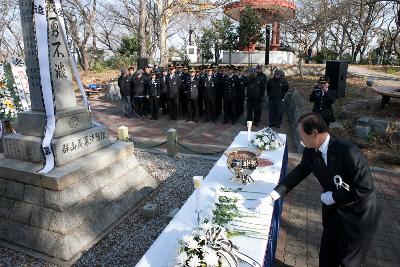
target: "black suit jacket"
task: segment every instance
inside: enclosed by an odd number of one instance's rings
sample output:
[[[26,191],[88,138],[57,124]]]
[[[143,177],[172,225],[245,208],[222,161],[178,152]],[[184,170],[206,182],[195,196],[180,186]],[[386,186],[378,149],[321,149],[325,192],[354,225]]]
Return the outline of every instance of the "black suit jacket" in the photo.
[[[174,73],[176,74],[172,76],[171,75],[167,75],[166,79],[167,81],[167,94],[169,98],[179,98],[179,92],[182,86],[182,82],[181,79],[178,74]]]
[[[339,216],[339,219],[342,223],[348,237],[354,239],[362,239],[367,237],[373,235],[378,224],[379,210],[377,207],[376,194],[371,173],[369,167],[368,162],[358,147],[350,143],[331,136],[328,147],[327,162],[327,168],[323,162],[318,164],[318,157],[315,149],[305,148],[301,162],[282,182],[278,184],[275,190],[283,196],[291,190],[312,172],[318,180],[322,187],[324,192],[331,191],[335,204],[329,206],[322,203],[322,219],[324,227],[328,225],[333,216]],[[332,178],[336,175],[340,175],[345,183],[350,186],[349,192],[343,188],[337,189]]]

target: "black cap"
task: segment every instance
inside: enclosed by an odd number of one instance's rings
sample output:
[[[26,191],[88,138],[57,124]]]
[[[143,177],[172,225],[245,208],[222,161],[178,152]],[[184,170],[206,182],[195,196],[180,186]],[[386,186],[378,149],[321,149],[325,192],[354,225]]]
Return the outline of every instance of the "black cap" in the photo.
[[[329,77],[327,76],[323,76],[319,78],[318,83],[329,83],[330,81]]]

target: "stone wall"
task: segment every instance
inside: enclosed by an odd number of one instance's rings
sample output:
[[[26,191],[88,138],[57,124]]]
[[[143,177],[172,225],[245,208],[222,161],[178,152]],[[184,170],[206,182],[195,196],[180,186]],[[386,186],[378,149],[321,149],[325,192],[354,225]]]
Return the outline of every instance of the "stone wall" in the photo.
[[[106,101],[113,102],[119,102],[121,99],[120,90],[116,82],[111,82],[113,83],[109,83],[104,86],[104,91],[103,91],[105,98]]]
[[[2,159],[0,167],[0,239],[18,246],[42,252],[45,256],[53,257],[61,261],[69,261],[93,244],[93,241],[139,201],[158,186],[158,181],[149,175],[140,165],[133,152],[133,144],[119,142],[93,153],[54,171],[47,175],[32,172],[37,164],[19,161],[12,159]]]
[[[298,153],[302,153],[303,151],[303,147],[300,143],[300,138],[299,134],[297,130],[297,121],[299,117],[307,112],[302,98],[297,91],[291,91],[287,93],[285,104],[286,102],[286,108],[290,129],[292,132],[295,146],[296,146]]]
[[[298,65],[294,65],[270,65],[267,69],[266,67],[265,73],[268,75],[272,75],[273,72],[275,68],[279,68],[285,72],[285,76],[296,76],[300,75],[300,69]],[[325,75],[325,66],[319,65],[312,65],[304,64],[303,63],[302,68],[303,75],[308,76],[321,76]]]

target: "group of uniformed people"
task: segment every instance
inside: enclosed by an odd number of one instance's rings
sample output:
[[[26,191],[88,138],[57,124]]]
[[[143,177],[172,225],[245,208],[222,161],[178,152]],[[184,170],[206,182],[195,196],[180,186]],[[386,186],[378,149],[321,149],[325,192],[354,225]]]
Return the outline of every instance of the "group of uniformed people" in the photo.
[[[160,109],[163,114],[169,114],[170,120],[176,120],[180,114],[188,121],[199,122],[201,117],[206,122],[215,122],[223,113],[223,123],[230,123],[235,124],[240,116],[244,113],[245,99],[247,99],[247,121],[252,121],[257,127],[261,118],[261,104],[267,92],[270,104],[270,115],[269,126],[279,127],[282,119],[283,107],[283,100],[289,87],[282,71],[276,69],[272,79],[268,80],[266,75],[262,72],[262,67],[251,68],[246,71],[243,67],[231,65],[225,66],[212,65],[210,66],[188,67],[181,65],[170,65],[166,68],[154,68],[151,64],[142,70],[135,71],[133,67],[121,70],[121,75],[117,81],[120,88],[124,114],[128,117],[132,115],[145,118],[147,114],[151,114],[150,119],[158,120]]]

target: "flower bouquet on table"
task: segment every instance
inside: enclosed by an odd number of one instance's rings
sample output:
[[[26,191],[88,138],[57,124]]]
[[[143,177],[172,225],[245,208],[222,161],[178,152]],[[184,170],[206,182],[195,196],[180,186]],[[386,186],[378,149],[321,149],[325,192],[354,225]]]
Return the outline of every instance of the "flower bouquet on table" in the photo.
[[[273,130],[269,127],[262,129],[257,132],[256,133],[255,137],[251,140],[251,144],[252,144],[261,150],[275,150],[279,148],[280,147],[285,145],[285,141]]]
[[[187,235],[183,236],[179,243],[178,253],[175,259],[175,266],[196,267],[223,267],[221,266],[236,267],[239,265],[239,261],[248,263],[250,266],[257,267],[261,267],[258,263],[249,257],[239,252],[226,235],[226,231],[223,227],[209,223],[207,220],[204,223],[194,229],[191,235]]]
[[[215,203],[211,208],[209,215],[213,223],[224,227],[227,231],[227,237],[242,236],[259,239],[264,239],[268,240],[269,234],[269,224],[264,223],[268,221],[266,215],[255,211],[250,206],[256,207],[261,200],[258,198],[245,198],[239,191],[220,188],[216,190]],[[256,193],[260,195],[260,192],[241,191],[250,194]],[[256,196],[260,197],[261,195]]]

